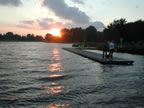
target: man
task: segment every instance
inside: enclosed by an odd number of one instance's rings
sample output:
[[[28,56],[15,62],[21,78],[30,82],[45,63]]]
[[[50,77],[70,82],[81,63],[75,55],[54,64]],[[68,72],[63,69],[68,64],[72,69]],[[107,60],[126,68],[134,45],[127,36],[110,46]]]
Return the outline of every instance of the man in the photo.
[[[113,58],[113,54],[115,46],[114,47],[114,42],[112,41],[110,41],[109,46],[109,52],[110,50],[109,57],[112,58]]]

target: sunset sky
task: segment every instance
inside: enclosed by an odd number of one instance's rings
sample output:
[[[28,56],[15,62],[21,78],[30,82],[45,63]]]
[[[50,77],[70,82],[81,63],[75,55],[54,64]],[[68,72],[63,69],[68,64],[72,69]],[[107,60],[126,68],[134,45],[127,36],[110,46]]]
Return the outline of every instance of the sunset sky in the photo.
[[[144,0],[0,0],[0,33],[5,33],[9,31],[20,34],[24,35],[28,33],[32,33],[36,35],[36,34],[45,36],[44,35],[52,29],[70,28],[75,27],[81,27],[85,28],[91,25],[95,26],[98,30],[102,30],[103,26],[106,26],[111,22],[116,19],[125,18],[128,22],[135,21],[140,19],[144,20]]]

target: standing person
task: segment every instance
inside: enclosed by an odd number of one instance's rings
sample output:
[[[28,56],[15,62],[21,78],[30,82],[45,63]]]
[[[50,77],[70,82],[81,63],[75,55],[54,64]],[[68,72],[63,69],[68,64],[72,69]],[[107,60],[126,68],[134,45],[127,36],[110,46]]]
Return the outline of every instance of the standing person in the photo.
[[[109,51],[109,57],[112,58],[113,58],[113,54],[115,46],[113,41],[110,41],[109,45],[109,49],[110,53]]]
[[[106,41],[104,42],[103,53],[103,58],[107,58],[108,57],[107,52],[109,48],[108,47],[108,42]]]

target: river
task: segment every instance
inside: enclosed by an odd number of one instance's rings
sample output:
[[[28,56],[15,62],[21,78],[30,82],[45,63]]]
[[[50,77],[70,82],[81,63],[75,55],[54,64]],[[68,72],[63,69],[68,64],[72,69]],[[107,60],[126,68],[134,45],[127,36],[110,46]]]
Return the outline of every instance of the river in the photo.
[[[99,63],[69,52],[62,49],[64,47],[71,47],[71,44],[56,44],[52,43],[32,42],[0,42],[0,108],[143,108],[144,106],[144,56],[128,54],[126,53],[117,53],[113,55],[115,56],[129,59],[135,61],[133,65],[104,65]]]

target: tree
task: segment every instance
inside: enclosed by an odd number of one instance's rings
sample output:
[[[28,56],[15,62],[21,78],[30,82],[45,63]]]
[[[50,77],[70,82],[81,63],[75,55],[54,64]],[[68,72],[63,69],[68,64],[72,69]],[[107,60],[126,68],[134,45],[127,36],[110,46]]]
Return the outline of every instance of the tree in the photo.
[[[49,42],[51,41],[52,35],[53,34],[47,33],[45,37],[45,40]]]
[[[44,40],[42,36],[36,35],[35,40],[38,41],[43,41]]]
[[[3,39],[3,35],[1,33],[0,35],[0,41],[4,40]]]
[[[115,20],[107,26],[108,27],[104,29],[104,34],[107,40],[114,40],[119,41],[120,38],[125,36],[125,32],[126,30],[125,26],[127,21],[125,20],[127,19],[122,18],[118,20]]]
[[[5,36],[5,39],[11,41],[9,40],[13,40],[13,32],[7,32]]]
[[[126,36],[124,37],[126,41],[144,41],[144,29],[143,31],[144,25],[144,21],[140,20],[138,20],[134,22],[130,22],[126,24]]]
[[[90,27],[86,28],[86,41],[91,42],[95,42],[97,39],[96,34],[97,36],[97,31],[95,27],[93,26],[88,26]]]
[[[71,42],[83,42],[84,40],[84,31],[81,27],[79,28],[74,28],[70,29],[70,32]]]
[[[34,34],[27,34],[27,41],[35,41],[35,37]]]
[[[63,28],[65,29],[61,29],[60,34],[61,32],[62,42],[70,42],[70,39],[73,39],[71,37],[71,33],[69,29]]]

